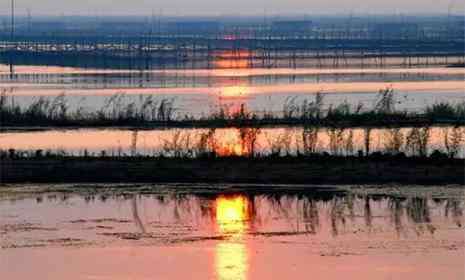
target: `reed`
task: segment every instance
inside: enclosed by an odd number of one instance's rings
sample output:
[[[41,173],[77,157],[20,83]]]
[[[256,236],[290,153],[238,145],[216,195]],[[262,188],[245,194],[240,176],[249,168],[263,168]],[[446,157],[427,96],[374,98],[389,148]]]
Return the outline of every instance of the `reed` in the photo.
[[[0,107],[1,127],[47,126],[64,127],[110,127],[197,127],[214,128],[225,127],[258,127],[278,125],[285,126],[326,127],[387,127],[420,126],[436,124],[444,124],[461,125],[465,124],[465,102],[456,104],[441,103],[426,107],[423,111],[416,112],[396,111],[395,106],[395,97],[392,88],[380,91],[377,100],[372,109],[366,108],[360,104],[353,108],[346,101],[336,106],[330,104],[324,107],[324,94],[318,93],[313,100],[306,99],[298,101],[295,97],[286,99],[281,113],[264,112],[262,113],[249,111],[245,104],[241,105],[239,110],[233,111],[223,106],[207,115],[200,117],[177,114],[179,110],[176,106],[174,98],[157,98],[151,95],[146,96],[141,95],[135,100],[122,93],[114,95],[106,99],[102,107],[94,111],[90,111],[80,104],[72,110],[64,93],[54,98],[39,97],[27,106],[22,106],[4,90],[0,93]]]

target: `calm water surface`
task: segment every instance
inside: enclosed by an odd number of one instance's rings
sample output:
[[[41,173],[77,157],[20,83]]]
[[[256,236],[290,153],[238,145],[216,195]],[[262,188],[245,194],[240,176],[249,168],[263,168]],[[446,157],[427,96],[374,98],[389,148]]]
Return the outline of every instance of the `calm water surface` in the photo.
[[[193,185],[189,186],[139,186],[112,188],[102,186],[54,191],[54,187],[28,187],[24,193],[17,189],[0,197],[0,244],[2,248],[0,274],[5,279],[134,279],[186,279],[308,279],[309,275],[318,279],[336,279],[348,272],[347,279],[436,279],[440,276],[446,279],[462,279],[465,274],[463,263],[465,240],[463,225],[464,192],[461,187],[437,187],[426,188],[411,186],[360,188],[355,186],[349,191],[329,187],[267,186],[224,186]],[[29,270],[21,269],[26,264]]]
[[[377,68],[277,68],[219,67],[211,69],[188,69],[154,70],[145,72],[113,70],[100,70],[38,66],[17,66],[17,77],[12,81],[8,74],[6,65],[0,65],[0,87],[15,97],[18,103],[27,106],[39,96],[56,96],[65,92],[71,110],[81,106],[89,110],[101,108],[109,96],[120,93],[126,93],[128,102],[137,101],[140,95],[153,95],[157,98],[175,98],[178,116],[186,114],[198,116],[216,111],[218,106],[235,107],[245,103],[250,110],[279,112],[287,98],[295,97],[301,100],[314,98],[316,92],[321,92],[325,94],[324,106],[337,105],[345,101],[355,106],[359,103],[370,109],[376,101],[376,94],[381,89],[392,87],[396,93],[397,108],[401,110],[418,111],[431,104],[443,101],[455,103],[464,101],[465,72],[463,68],[430,67],[402,68],[397,67]]]

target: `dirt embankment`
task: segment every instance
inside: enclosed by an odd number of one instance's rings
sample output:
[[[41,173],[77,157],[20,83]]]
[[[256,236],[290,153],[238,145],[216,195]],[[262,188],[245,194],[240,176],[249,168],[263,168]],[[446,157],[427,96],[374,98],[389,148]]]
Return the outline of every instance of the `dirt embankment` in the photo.
[[[333,157],[329,156],[314,158],[259,158],[255,159],[239,158],[187,159],[165,158],[152,159],[146,158],[77,158],[55,159],[10,159],[2,160],[0,171],[0,183],[64,183],[87,182],[129,183],[133,182],[224,183],[254,183],[319,184],[375,184],[394,183],[424,185],[465,184],[465,159],[452,159],[436,160],[425,158],[406,158],[400,159],[384,158]]]

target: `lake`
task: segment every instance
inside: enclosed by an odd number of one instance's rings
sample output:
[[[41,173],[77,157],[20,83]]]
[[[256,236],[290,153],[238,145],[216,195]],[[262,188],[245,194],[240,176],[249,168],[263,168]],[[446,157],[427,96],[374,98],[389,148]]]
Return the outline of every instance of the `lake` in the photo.
[[[339,279],[344,272],[347,279],[394,279],[414,277],[424,279],[462,279],[465,274],[463,264],[465,240],[463,225],[464,192],[461,186],[428,187],[406,186],[360,186],[228,185],[21,185],[5,187],[0,192],[0,243],[2,250],[0,257],[0,276],[5,279],[152,279],[163,275],[164,279],[306,279],[313,277],[324,279]]]
[[[176,69],[136,71],[114,70],[99,70],[50,66],[17,66],[15,79],[10,79],[7,65],[0,65],[0,88],[9,95],[14,96],[18,103],[26,106],[41,96],[50,97],[65,94],[68,102],[69,110],[75,110],[81,107],[89,111],[94,111],[103,107],[110,96],[117,94],[126,94],[125,103],[140,102],[140,96],[152,95],[157,99],[174,98],[177,116],[191,115],[197,117],[207,115],[221,108],[227,108],[232,111],[237,111],[241,104],[245,104],[250,111],[282,113],[283,105],[289,98],[295,98],[297,102],[305,99],[313,100],[317,92],[324,93],[324,104],[326,108],[346,102],[355,107],[360,103],[367,109],[371,109],[376,102],[378,91],[387,88],[394,88],[396,105],[397,110],[421,111],[428,105],[440,102],[458,103],[464,102],[465,68],[449,68],[439,65],[427,67],[420,65],[410,68],[395,66],[380,68],[362,68],[356,65],[346,68],[316,68],[312,67],[292,68],[271,68],[221,67],[210,69]]]

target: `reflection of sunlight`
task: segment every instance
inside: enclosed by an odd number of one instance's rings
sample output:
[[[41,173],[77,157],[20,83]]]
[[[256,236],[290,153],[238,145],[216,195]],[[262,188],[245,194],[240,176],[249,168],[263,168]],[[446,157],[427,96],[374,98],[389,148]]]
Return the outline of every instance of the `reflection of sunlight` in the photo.
[[[216,245],[216,271],[218,280],[230,280],[234,279],[239,280],[243,280],[247,279],[248,259],[246,244],[236,243],[223,242]]]
[[[219,68],[250,68],[250,62],[249,58],[250,58],[252,54],[250,51],[242,50],[240,51],[222,51],[217,55],[221,58],[214,62],[216,67]]]
[[[221,196],[216,199],[216,222],[220,232],[226,234],[232,234],[233,240],[221,241],[216,245],[215,256],[215,264],[217,276],[217,279],[222,280],[236,279],[241,280],[247,279],[248,261],[247,245],[239,241],[247,227],[247,221],[249,218],[249,205],[246,197],[238,195],[239,196],[227,197]]]
[[[250,61],[246,59],[222,59],[215,61],[215,66],[218,68],[249,68],[250,66]]]
[[[231,86],[229,87],[225,87],[221,88],[220,95],[220,97],[225,98],[242,98],[246,97],[249,93],[249,88],[246,86]]]
[[[242,196],[235,196],[233,197],[221,197],[217,198],[216,203],[216,221],[220,232],[230,234],[242,234],[246,228],[246,223],[248,219],[248,208],[249,206],[246,197]]]
[[[239,112],[241,108],[248,98],[250,93],[250,88],[246,85],[237,85],[235,86],[228,86],[220,88],[220,91],[216,94],[219,98],[220,106],[230,114],[235,114]]]
[[[227,50],[223,51],[220,51],[218,54],[219,57],[223,59],[239,59],[237,58],[245,59],[250,57],[254,54],[250,51],[246,50]]]

